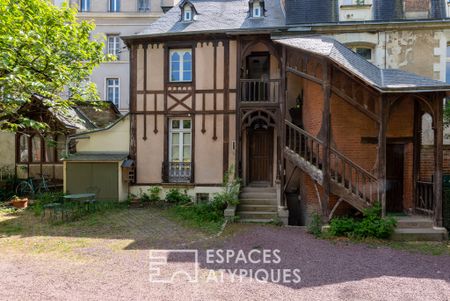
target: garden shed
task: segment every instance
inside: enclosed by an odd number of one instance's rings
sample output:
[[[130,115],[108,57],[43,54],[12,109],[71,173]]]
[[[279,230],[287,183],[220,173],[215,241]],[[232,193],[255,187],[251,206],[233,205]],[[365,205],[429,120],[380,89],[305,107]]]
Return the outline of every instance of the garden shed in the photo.
[[[128,173],[124,173],[123,165],[127,160],[128,154],[124,153],[111,153],[107,154],[95,153],[77,153],[71,155],[64,160],[64,190],[65,194],[95,193],[98,200],[111,201],[122,201],[126,200],[128,193],[128,189],[129,177]]]

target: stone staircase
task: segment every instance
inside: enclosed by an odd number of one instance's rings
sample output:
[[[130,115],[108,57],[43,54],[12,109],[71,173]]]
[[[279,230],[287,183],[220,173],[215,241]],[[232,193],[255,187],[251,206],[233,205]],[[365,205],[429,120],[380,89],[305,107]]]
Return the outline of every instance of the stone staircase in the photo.
[[[439,228],[433,227],[433,222],[431,218],[420,216],[406,216],[402,217],[396,217],[397,223],[397,227],[391,237],[392,240],[401,241],[442,241],[448,239],[448,234],[445,228]]]
[[[240,197],[240,203],[237,208],[237,214],[240,218],[239,220],[242,222],[267,223],[277,218],[278,214],[277,209],[277,201],[276,188],[272,187],[244,187],[241,192]]]

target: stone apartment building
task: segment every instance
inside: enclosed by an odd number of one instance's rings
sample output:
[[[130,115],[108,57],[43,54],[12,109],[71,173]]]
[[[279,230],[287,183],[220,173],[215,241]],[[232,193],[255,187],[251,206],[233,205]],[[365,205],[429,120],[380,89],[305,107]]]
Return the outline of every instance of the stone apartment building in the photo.
[[[113,102],[123,114],[129,110],[129,53],[120,36],[134,34],[143,30],[149,25],[160,17],[178,1],[176,0],[69,0],[70,4],[78,7],[80,20],[92,20],[96,23],[96,28],[92,33],[92,38],[104,39],[105,43],[105,52],[116,56],[116,61],[103,64],[94,71],[90,79],[96,83],[101,99]],[[54,0],[55,5],[59,5],[68,0]]]

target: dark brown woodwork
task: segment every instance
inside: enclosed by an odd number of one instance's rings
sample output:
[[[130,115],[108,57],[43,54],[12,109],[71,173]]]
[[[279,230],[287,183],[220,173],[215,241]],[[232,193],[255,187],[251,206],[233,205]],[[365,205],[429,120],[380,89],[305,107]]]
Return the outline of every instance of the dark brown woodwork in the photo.
[[[404,145],[400,144],[387,144],[386,149],[386,182],[387,186],[386,197],[386,212],[403,212],[403,197],[404,189],[403,191],[404,175]]]
[[[443,120],[443,101],[444,95],[436,93],[433,98],[434,103],[435,107],[434,122],[435,160],[434,187],[434,224],[438,227],[442,227],[443,223],[443,215],[442,196],[443,198],[442,189],[443,189],[442,184],[443,156],[443,127],[444,129]]]
[[[378,166],[378,180],[380,200],[382,207],[382,213],[383,217],[386,216],[386,153],[386,136],[389,117],[389,100],[385,95],[379,97],[380,113],[380,118],[378,144],[378,154],[377,158]]]
[[[137,88],[137,44],[132,44],[130,51],[130,109],[131,113],[130,120],[130,158],[135,161],[137,160],[137,134],[136,115],[133,113],[136,112],[136,106],[137,96],[136,92]],[[135,179],[137,179],[137,173],[135,170]]]
[[[324,105],[322,120],[322,127],[324,131],[323,148],[323,157],[322,161],[323,167],[323,182],[324,196],[320,199],[322,199],[322,217],[326,219],[329,215],[328,209],[330,190],[330,157],[331,135],[331,115],[330,111],[331,103],[330,96],[331,98],[331,83],[332,71],[331,67],[328,63],[324,62],[323,65],[323,74],[325,75],[323,83]]]
[[[224,49],[224,109],[225,111],[229,110],[229,85],[230,63],[230,56],[229,41],[227,40],[223,43]],[[223,120],[224,125],[223,128],[223,175],[228,170],[229,162],[229,115],[224,113]]]
[[[272,163],[273,159],[273,128],[267,129],[249,129],[248,135],[249,147],[249,154],[248,158],[249,164],[249,183],[260,182],[266,182],[270,185],[272,181],[273,167]]]
[[[147,89],[147,64],[148,64],[147,60],[147,56],[148,44],[144,44],[143,51],[144,49],[144,90],[146,91]],[[147,140],[147,115],[144,115],[143,120],[144,124],[143,133],[143,140]],[[147,95],[146,93],[143,95],[144,107],[144,111],[147,111]]]

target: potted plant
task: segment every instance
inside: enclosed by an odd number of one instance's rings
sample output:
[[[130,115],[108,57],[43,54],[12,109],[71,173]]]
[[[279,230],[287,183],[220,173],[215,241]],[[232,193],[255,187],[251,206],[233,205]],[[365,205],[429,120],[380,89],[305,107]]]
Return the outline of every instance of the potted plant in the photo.
[[[28,198],[20,198],[16,196],[14,196],[11,200],[10,202],[12,206],[18,209],[20,209],[27,208],[28,206],[29,201]]]

